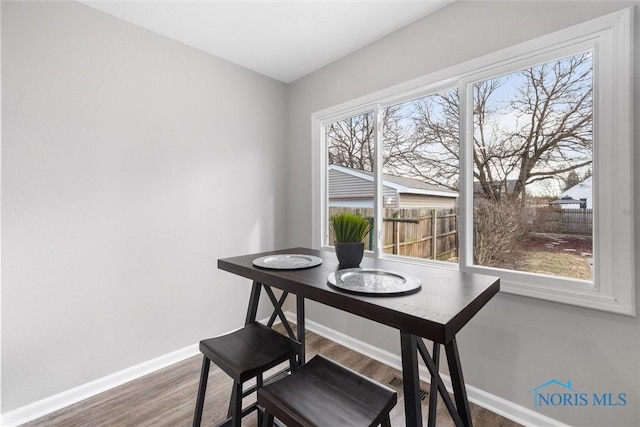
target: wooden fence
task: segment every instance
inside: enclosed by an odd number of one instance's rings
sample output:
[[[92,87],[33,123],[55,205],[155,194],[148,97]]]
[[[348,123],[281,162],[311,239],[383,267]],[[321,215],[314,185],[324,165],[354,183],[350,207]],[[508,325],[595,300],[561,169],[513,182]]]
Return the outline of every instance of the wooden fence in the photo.
[[[447,260],[458,257],[458,213],[456,209],[412,208],[414,209],[383,209],[383,252],[387,253],[420,258]],[[366,208],[329,207],[329,218],[341,212],[351,212],[358,213],[365,217],[373,219],[373,208]],[[365,240],[365,249],[373,249],[374,240],[369,235]],[[333,246],[333,236],[329,236],[329,244]]]
[[[563,234],[592,234],[593,230],[593,209],[563,209],[554,205],[549,207],[538,207],[529,211],[528,215],[531,219],[530,223],[531,231],[537,232]]]

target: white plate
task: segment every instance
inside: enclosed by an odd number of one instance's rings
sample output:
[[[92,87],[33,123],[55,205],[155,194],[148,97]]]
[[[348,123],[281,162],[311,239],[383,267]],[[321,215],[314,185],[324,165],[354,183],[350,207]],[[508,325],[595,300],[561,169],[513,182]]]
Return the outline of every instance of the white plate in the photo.
[[[321,258],[309,255],[299,254],[280,254],[276,255],[271,255],[253,259],[253,265],[264,268],[273,269],[281,269],[286,270],[310,268],[321,264],[322,260]]]
[[[408,294],[416,292],[421,288],[421,282],[419,278],[394,271],[371,268],[350,268],[335,271],[328,276],[328,282],[335,287],[345,291],[357,294],[368,295],[391,296]]]

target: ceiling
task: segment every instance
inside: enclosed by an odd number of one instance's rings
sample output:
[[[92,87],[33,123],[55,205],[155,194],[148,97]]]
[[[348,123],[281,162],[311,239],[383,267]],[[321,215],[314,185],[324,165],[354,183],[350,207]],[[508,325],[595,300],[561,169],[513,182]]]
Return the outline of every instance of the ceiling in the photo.
[[[206,0],[194,1],[177,0],[169,1],[136,0],[132,1],[102,1],[80,0],[85,4],[134,24],[283,82],[289,83],[338,59],[384,36],[441,8],[455,0],[385,0],[371,1],[309,0],[267,1],[263,0],[235,1]]]

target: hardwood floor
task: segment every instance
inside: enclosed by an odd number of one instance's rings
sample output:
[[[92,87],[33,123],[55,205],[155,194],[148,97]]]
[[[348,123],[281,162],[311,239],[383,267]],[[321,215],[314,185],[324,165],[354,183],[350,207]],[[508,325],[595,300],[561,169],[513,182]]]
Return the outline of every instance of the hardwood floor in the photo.
[[[23,427],[88,427],[139,426],[168,427],[191,426],[201,366],[201,356],[196,356],[148,375],[23,425]],[[391,413],[393,427],[405,426],[400,372],[385,365],[311,332],[307,332],[307,360],[319,352],[330,358],[398,391],[398,403]],[[232,382],[222,371],[212,364],[209,375],[209,381],[202,422],[202,426],[212,426],[223,420],[226,415]],[[474,426],[479,427],[516,427],[520,425],[471,403]],[[437,425],[444,427],[453,426],[450,416],[439,397]],[[243,426],[256,427],[256,416],[252,414],[244,419]],[[423,401],[423,416],[427,419],[428,395]],[[422,389],[428,391],[428,384],[422,383]]]

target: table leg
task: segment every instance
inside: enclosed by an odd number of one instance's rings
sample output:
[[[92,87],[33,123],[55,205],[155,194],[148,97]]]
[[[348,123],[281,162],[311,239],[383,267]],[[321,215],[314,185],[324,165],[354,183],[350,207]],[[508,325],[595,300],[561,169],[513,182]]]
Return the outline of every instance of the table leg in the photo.
[[[272,303],[274,310],[268,322],[268,326],[272,326],[276,317],[280,318],[290,338],[295,339],[300,343],[300,355],[298,359],[298,363],[301,367],[305,362],[305,307],[304,298],[296,294],[297,312],[297,334],[294,334],[289,323],[286,318],[282,310],[282,306],[289,292],[284,292],[279,301],[275,296],[270,286],[264,285],[258,282],[254,281],[252,286],[248,308],[245,323],[247,325],[256,321],[259,300],[261,293],[263,287]]]
[[[428,418],[428,427],[435,427],[436,425],[437,406],[438,388],[438,382],[436,378],[432,375],[430,387],[429,409]],[[437,371],[439,370],[440,348],[440,344],[435,342],[434,341],[433,346],[432,357]]]
[[[445,349],[456,403],[457,411],[460,416],[465,427],[472,427],[472,419],[465,386],[456,340],[455,336],[449,343],[445,344]]]
[[[417,338],[418,350],[431,376],[432,390],[434,382],[436,384],[435,388],[437,388],[450,415],[456,427],[463,427],[464,424],[458,412],[454,403],[451,399],[442,380],[435,362],[429,354],[422,338]],[[430,407],[429,412],[431,418],[432,408]]]
[[[292,340],[297,338],[292,329],[282,310],[281,304],[279,302],[276,298],[274,293],[270,286],[263,285],[268,297],[272,303],[274,310],[275,315],[280,318],[282,323],[285,328],[288,335]]]
[[[298,340],[301,344],[299,363],[300,367],[306,363],[306,338],[305,315],[305,300],[301,295],[296,295],[296,302],[297,328],[297,332]]]
[[[254,280],[252,287],[247,313],[245,321],[245,326],[256,321],[256,317],[257,313],[259,300],[261,292],[261,284],[255,281]]]
[[[275,322],[278,316],[278,311],[274,309],[274,310],[270,318],[267,323],[267,326],[271,328]],[[281,295],[279,300],[277,301],[278,307],[282,307],[286,299],[289,294],[287,291],[283,291]]]
[[[401,332],[402,371],[403,375],[404,400],[406,423],[406,427],[422,427],[422,419],[419,380],[417,352],[417,338],[411,334]]]

